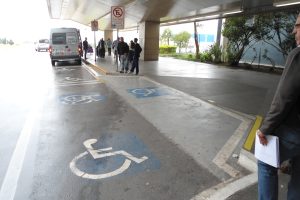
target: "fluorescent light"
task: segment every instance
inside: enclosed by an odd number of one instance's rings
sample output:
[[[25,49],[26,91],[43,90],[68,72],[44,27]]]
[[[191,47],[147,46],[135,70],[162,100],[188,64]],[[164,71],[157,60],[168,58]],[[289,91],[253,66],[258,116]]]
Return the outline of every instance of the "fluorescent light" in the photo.
[[[204,18],[212,18],[219,17],[219,15],[211,15],[207,16],[204,16]]]
[[[274,4],[275,7],[280,7],[293,5],[300,4],[300,2],[294,2],[292,3],[288,3],[278,4]]]
[[[234,11],[225,13],[222,15],[229,15],[239,13],[243,12],[240,10],[237,11]]]

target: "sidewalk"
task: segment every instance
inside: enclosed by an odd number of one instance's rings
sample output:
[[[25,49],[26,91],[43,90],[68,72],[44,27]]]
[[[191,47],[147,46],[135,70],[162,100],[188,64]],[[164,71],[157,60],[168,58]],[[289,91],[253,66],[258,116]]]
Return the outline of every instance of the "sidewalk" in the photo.
[[[178,76],[182,78],[184,84],[190,84],[195,88],[197,85],[196,80],[192,79],[192,83],[187,77],[194,77],[205,78],[205,82],[206,88],[210,88],[210,84],[214,84],[214,82],[209,82],[210,79],[220,79],[223,73],[227,73],[231,70],[217,66],[197,63],[197,66],[192,62],[169,59],[162,59],[159,61],[140,62],[140,72],[141,76],[137,76],[129,74],[120,74],[113,59],[107,56],[103,59],[97,58],[95,62],[93,55],[90,55],[86,63],[94,70],[106,76],[100,76],[112,89],[123,98],[144,117],[156,127],[167,137],[176,144],[194,159],[200,165],[204,167],[220,179],[220,184],[201,192],[193,198],[194,200],[207,199],[253,200],[257,198],[257,179],[255,159],[253,155],[253,148],[249,151],[244,150],[243,146],[250,130],[254,124],[255,116],[218,106],[212,102],[197,98],[182,91],[177,87],[172,87],[163,83],[167,77]],[[129,91],[134,89],[154,91],[162,94],[157,98],[144,98],[142,102],[140,98],[135,98]],[[285,196],[287,185],[287,175],[280,175],[280,199],[286,199]],[[201,134],[194,134],[201,130]],[[239,159],[237,160],[235,155],[239,155]],[[175,82],[179,81],[177,77]],[[173,86],[177,85],[172,82]],[[164,119],[172,119],[167,121]]]

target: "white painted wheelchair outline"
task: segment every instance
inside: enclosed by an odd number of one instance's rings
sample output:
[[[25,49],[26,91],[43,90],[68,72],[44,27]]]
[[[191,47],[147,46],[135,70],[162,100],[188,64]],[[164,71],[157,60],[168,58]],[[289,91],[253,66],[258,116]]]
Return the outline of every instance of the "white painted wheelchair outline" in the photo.
[[[150,88],[152,89],[144,88],[136,88],[138,89],[134,89],[133,88],[132,93],[139,95],[142,95],[146,97],[156,92],[156,88]]]
[[[64,104],[71,105],[83,104],[87,104],[95,101],[95,102],[103,100],[102,96],[100,95],[85,95],[73,94],[75,95],[71,95],[63,97],[61,102]],[[95,97],[97,96],[102,97],[97,99]]]
[[[144,156],[140,158],[135,157],[127,152],[122,150],[111,152],[112,148],[112,147],[105,148],[103,149],[99,149],[95,150],[92,146],[93,143],[94,145],[97,141],[97,139],[89,139],[83,142],[83,143],[87,150],[87,151],[84,152],[75,157],[70,163],[69,166],[72,172],[76,175],[83,178],[90,179],[102,179],[111,177],[122,173],[130,167],[131,161],[133,161],[139,164],[140,163],[148,159],[148,157]],[[76,162],[81,158],[89,154],[90,153],[94,159],[98,159],[106,157],[108,157],[116,155],[122,155],[126,157],[125,161],[124,162],[120,167],[115,170],[114,171],[103,174],[90,174],[82,171],[76,167]]]

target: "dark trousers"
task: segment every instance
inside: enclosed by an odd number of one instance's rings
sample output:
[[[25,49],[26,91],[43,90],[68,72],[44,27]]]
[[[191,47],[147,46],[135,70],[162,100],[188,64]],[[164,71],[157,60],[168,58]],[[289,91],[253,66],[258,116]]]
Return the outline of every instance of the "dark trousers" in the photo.
[[[111,56],[111,48],[108,48],[108,56]]]
[[[87,49],[85,50],[84,51],[84,58],[86,61],[86,56],[88,51]]]
[[[136,75],[140,74],[139,73],[139,57],[134,57],[133,60],[132,67],[130,71],[133,72],[134,72],[135,69],[136,71]]]

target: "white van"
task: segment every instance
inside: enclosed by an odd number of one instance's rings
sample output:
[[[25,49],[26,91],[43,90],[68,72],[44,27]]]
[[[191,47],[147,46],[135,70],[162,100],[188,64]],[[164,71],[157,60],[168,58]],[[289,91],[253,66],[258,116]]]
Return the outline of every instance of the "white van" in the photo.
[[[82,47],[82,43],[79,30],[75,28],[55,28],[50,30],[50,41],[49,50],[51,61],[52,66],[54,66],[55,62],[62,61],[75,61],[79,64],[81,65]]]

